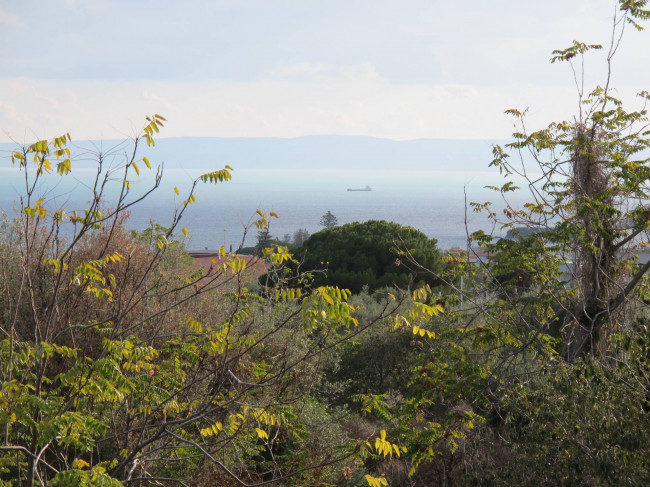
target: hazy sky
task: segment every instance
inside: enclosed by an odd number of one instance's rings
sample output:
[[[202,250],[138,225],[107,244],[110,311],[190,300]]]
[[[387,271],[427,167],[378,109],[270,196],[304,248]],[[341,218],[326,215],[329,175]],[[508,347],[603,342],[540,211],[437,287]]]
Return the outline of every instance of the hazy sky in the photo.
[[[231,0],[0,0],[0,140],[30,141],[70,131],[74,139],[105,139],[134,135],[147,114],[160,113],[170,121],[161,136],[288,137],[312,134],[368,135],[398,139],[431,138],[505,138],[512,130],[511,122],[502,112],[507,108],[530,108],[532,125],[570,117],[577,103],[569,65],[549,63],[552,49],[567,47],[573,39],[607,44],[615,5],[612,0],[399,0]],[[638,33],[629,27],[614,66],[614,84],[623,96],[650,87],[650,30]],[[602,55],[586,58],[587,81],[592,83],[602,75]]]

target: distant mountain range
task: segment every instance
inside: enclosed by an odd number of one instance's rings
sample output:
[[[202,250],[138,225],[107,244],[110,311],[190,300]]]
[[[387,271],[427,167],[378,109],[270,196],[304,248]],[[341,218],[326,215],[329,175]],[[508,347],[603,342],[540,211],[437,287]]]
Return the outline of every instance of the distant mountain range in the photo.
[[[143,145],[141,156],[145,155],[153,162],[164,162],[167,168],[220,168],[227,163],[237,170],[262,169],[386,170],[421,171],[425,170],[446,171],[485,171],[492,158],[491,151],[492,142],[484,140],[421,139],[402,141],[361,136],[315,135],[292,138],[211,138],[197,137],[159,138],[153,150]],[[116,146],[121,141],[73,141],[73,155],[102,146],[104,151]],[[15,147],[11,144],[1,143],[0,154],[8,154]],[[79,161],[83,164],[92,164],[92,157]]]

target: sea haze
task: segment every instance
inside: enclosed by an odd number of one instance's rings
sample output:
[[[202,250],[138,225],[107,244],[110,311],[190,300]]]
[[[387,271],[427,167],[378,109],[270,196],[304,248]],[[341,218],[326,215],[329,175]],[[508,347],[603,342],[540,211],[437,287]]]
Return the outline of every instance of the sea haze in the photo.
[[[492,230],[486,215],[474,213],[468,206],[471,201],[493,201],[497,210],[503,207],[499,194],[485,189],[486,184],[500,185],[504,182],[497,172],[489,169],[490,143],[483,141],[453,141],[423,140],[402,142],[361,137],[314,136],[295,139],[161,139],[154,150],[144,151],[152,162],[165,161],[163,183],[153,194],[133,208],[128,224],[131,228],[142,229],[155,222],[165,225],[169,223],[175,209],[185,198],[194,178],[203,172],[229,164],[234,168],[232,181],[215,185],[201,184],[197,187],[197,201],[187,211],[181,225],[189,230],[188,249],[213,249],[225,244],[226,248],[255,244],[256,229],[249,228],[258,208],[265,213],[276,212],[280,218],[271,218],[270,234],[280,238],[304,227],[311,233],[318,231],[320,218],[327,210],[336,215],[340,224],[375,219],[392,221],[415,227],[438,241],[441,249],[466,245],[467,231]],[[92,153],[98,149],[111,154],[106,163],[117,170],[105,205],[111,205],[121,174],[118,170],[129,145],[117,146],[109,141],[101,144],[88,142],[77,143],[71,150],[79,155],[73,162],[73,178],[49,174],[40,194],[51,207],[82,210],[93,195],[89,187],[95,171]],[[24,184],[18,173],[7,161],[0,173],[0,206],[9,213],[16,207]],[[147,190],[153,174],[140,164],[141,176],[131,175],[133,197]],[[370,185],[372,192],[348,192],[347,188],[362,188]],[[5,155],[10,147],[5,144],[0,148]]]

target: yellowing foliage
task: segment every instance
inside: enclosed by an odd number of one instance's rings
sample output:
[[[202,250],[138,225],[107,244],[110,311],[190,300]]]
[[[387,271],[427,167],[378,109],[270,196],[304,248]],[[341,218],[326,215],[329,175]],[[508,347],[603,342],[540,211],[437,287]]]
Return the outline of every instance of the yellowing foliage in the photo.
[[[374,477],[368,474],[367,473],[364,477],[370,487],[376,487],[389,486],[388,482],[383,475],[380,477]]]

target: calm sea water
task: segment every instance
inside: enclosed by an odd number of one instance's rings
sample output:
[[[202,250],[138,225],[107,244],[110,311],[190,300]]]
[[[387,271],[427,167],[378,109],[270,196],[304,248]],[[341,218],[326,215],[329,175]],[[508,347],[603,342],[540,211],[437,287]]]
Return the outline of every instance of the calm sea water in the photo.
[[[411,226],[438,240],[440,249],[466,245],[467,230],[490,229],[490,223],[484,215],[471,212],[469,201],[493,201],[497,208],[502,207],[498,194],[483,188],[489,184],[502,184],[503,180],[495,172],[431,171],[422,172],[392,171],[256,171],[234,171],[232,181],[215,185],[200,184],[196,191],[197,202],[187,210],[182,225],[189,230],[188,248],[196,250],[245,245],[254,245],[257,230],[250,227],[258,208],[265,213],[276,212],[280,218],[271,218],[270,234],[280,238],[304,227],[311,233],[320,230],[319,221],[324,212],[331,211],[341,224],[374,219],[392,221]],[[165,225],[169,223],[175,208],[184,198],[195,176],[191,171],[166,170],[161,187],[132,209],[128,224],[131,228],[142,229],[155,222]],[[51,207],[65,207],[67,211],[84,209],[93,194],[88,186],[92,178],[92,170],[77,170],[73,179],[50,175],[40,193]],[[17,170],[3,169],[0,173],[0,206],[10,214],[17,205],[23,184]],[[133,194],[144,192],[150,183],[148,175],[132,181]],[[366,186],[373,188],[371,192],[348,192],[346,188],[361,188]],[[109,187],[107,206],[115,193],[116,183]],[[174,187],[178,187],[181,196],[175,196]],[[245,228],[249,229],[244,241]]]

